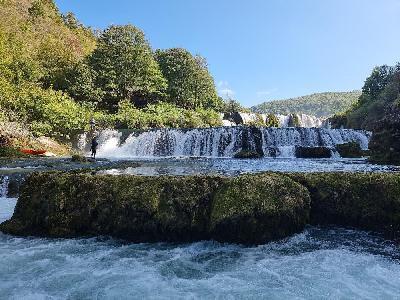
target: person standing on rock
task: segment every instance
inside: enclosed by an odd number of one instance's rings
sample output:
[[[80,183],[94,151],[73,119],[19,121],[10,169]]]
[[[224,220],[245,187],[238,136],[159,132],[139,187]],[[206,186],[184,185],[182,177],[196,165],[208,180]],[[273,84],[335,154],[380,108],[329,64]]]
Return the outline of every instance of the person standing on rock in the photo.
[[[96,138],[95,136],[92,140],[91,145],[91,157],[95,159],[96,159],[96,155],[98,143],[96,139]]]

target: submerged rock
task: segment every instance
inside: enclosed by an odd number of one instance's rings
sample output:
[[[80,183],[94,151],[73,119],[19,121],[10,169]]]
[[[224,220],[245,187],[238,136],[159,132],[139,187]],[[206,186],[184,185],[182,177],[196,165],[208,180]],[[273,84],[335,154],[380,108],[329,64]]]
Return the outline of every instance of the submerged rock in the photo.
[[[331,151],[329,148],[325,147],[307,147],[297,146],[296,149],[296,157],[299,158],[330,158],[331,156]]]

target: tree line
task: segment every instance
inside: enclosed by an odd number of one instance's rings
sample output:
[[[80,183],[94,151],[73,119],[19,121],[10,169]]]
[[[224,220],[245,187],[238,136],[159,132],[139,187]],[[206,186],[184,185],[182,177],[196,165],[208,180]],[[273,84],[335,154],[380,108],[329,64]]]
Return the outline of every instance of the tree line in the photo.
[[[52,0],[2,0],[0,4],[0,113],[0,121],[16,121],[27,125],[37,135],[66,136],[84,128],[92,116],[104,127],[114,127],[145,128],[150,127],[193,127],[216,126],[221,124],[219,113],[226,108],[224,101],[218,97],[214,81],[208,69],[207,61],[199,55],[193,55],[184,48],[160,49],[153,49],[142,30],[132,25],[112,25],[102,31],[94,30],[81,24],[72,13],[61,14]]]

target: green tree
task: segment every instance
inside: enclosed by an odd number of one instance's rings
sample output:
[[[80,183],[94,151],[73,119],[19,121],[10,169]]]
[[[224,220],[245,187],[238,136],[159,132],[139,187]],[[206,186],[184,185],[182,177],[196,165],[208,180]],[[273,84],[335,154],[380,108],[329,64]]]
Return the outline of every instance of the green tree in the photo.
[[[268,114],[266,120],[266,126],[269,127],[279,127],[280,125],[280,124],[279,120],[275,114]]]
[[[103,91],[95,85],[96,73],[90,68],[85,59],[69,67],[67,71],[65,72],[65,76],[62,89],[68,92],[68,94],[72,97],[77,101],[82,102],[92,102],[96,107],[101,100],[104,95]]]
[[[111,26],[102,33],[98,40],[97,47],[89,58],[89,65],[96,74],[95,85],[104,92],[103,107],[113,111],[117,108],[119,100],[128,99],[139,106],[160,98],[166,87],[166,82],[153,56],[152,50],[142,31],[131,25],[124,26]]]
[[[157,50],[155,56],[158,63],[164,76],[168,82],[167,94],[169,102],[183,108],[194,109],[199,107],[210,108],[217,108],[221,106],[221,100],[218,98],[214,81],[208,70],[206,60],[200,56],[194,56],[187,50],[180,48],[173,48],[165,50]]]
[[[221,111],[225,113],[246,112],[250,112],[250,110],[246,108],[243,107],[237,100],[230,98],[226,99],[225,99],[222,106]]]

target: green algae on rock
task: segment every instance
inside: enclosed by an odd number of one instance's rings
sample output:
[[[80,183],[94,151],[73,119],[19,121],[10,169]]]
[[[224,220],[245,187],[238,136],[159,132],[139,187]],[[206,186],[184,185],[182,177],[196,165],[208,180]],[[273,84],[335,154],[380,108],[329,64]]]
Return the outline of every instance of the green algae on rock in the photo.
[[[139,242],[162,241],[192,241],[215,238],[221,241],[241,242],[250,244],[267,242],[273,239],[284,237],[301,230],[308,220],[309,200],[306,190],[297,183],[285,176],[276,174],[248,175],[239,177],[205,176],[165,176],[151,177],[127,175],[116,176],[106,175],[75,174],[58,172],[34,173],[25,182],[12,219],[0,225],[2,231],[17,235],[36,235],[56,237],[107,235]],[[242,233],[236,239],[231,235],[224,236],[221,232],[221,228]],[[243,183],[248,185],[246,198],[243,192],[231,193],[230,190],[238,191]],[[229,214],[220,212],[226,208],[225,197],[232,207]],[[263,231],[256,231],[258,221]],[[235,223],[239,217],[240,223]]]
[[[311,223],[315,225],[320,225],[331,224],[343,226],[349,226],[361,229],[384,233],[388,238],[397,239],[400,237],[400,173],[364,173],[334,172],[332,173],[293,173],[288,175],[293,179],[297,181],[306,187],[310,193],[311,199],[311,210],[310,215]]]
[[[25,182],[12,219],[0,224],[0,231],[17,235],[34,235],[56,237],[66,237],[107,235],[136,242],[172,241],[181,242],[213,239],[223,242],[234,242],[248,244],[259,244],[285,237],[302,230],[307,223],[318,225],[329,224],[354,227],[384,233],[392,239],[400,238],[400,173],[274,173],[270,172],[229,177],[200,175],[196,176],[175,176],[93,175],[89,173],[46,172],[31,174]]]
[[[309,220],[309,216],[310,198],[307,190],[302,186],[285,175],[276,173],[263,173],[265,174],[245,175],[231,178],[220,187],[216,192],[211,216],[210,224],[213,238],[220,241],[237,242],[247,244],[260,243],[285,237],[291,234],[301,231]]]

